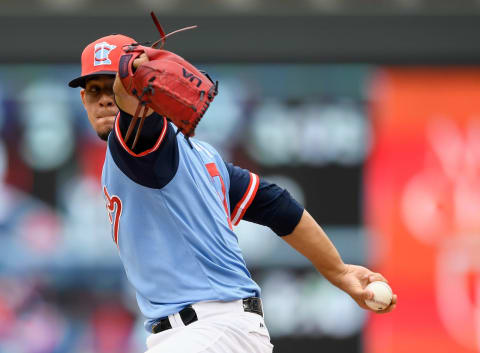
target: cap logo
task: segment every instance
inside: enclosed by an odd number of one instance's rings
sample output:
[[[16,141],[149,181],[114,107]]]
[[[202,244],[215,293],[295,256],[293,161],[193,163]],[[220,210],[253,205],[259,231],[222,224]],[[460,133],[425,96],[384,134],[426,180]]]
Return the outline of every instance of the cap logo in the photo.
[[[110,51],[116,48],[117,47],[106,42],[100,42],[102,43],[97,43],[94,48],[94,66],[105,65],[110,65],[111,61],[108,56],[109,56]]]

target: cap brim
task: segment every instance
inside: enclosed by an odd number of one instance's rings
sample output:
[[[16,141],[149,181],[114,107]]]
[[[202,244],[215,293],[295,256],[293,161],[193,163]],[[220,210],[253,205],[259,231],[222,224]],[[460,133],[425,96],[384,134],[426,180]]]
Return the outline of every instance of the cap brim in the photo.
[[[114,71],[101,71],[78,77],[69,82],[68,85],[73,88],[75,88],[80,87],[85,88],[86,79],[91,78],[95,76],[102,75],[112,75],[114,76],[118,73]]]

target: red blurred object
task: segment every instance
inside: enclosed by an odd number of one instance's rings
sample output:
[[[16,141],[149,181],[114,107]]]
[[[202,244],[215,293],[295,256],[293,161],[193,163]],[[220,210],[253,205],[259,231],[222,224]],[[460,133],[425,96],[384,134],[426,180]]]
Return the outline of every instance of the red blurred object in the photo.
[[[46,255],[55,251],[60,244],[62,239],[60,235],[61,227],[60,221],[55,213],[49,210],[38,210],[40,211],[32,212],[26,216],[20,226],[20,233],[26,247],[32,251]]]
[[[92,324],[94,339],[94,351],[98,353],[124,353],[128,352],[129,347],[128,343],[131,335],[134,322],[134,317],[124,307],[119,304],[113,303],[105,303],[96,309],[92,316]]]
[[[0,295],[0,338],[7,335],[12,331],[16,317],[14,310],[8,305],[7,301],[5,301]]]
[[[106,142],[99,139],[100,138],[84,138],[79,141],[78,145],[78,149],[77,153],[81,170],[82,176],[87,177],[91,177],[96,180],[100,183],[101,175],[103,167],[103,163],[105,158],[106,148],[107,147]]]
[[[5,183],[13,186],[27,193],[31,193],[33,188],[33,173],[31,169],[25,164],[19,153],[19,149],[17,145],[9,144],[11,145],[7,145],[7,152],[8,166],[5,175]]]
[[[388,68],[379,73],[372,87],[371,116],[374,128],[374,147],[365,169],[366,225],[371,232],[369,240],[370,266],[385,275],[399,297],[397,308],[393,313],[385,315],[371,315],[365,334],[365,353],[410,353],[414,352],[457,353],[480,352],[480,214],[480,70],[473,68]]]

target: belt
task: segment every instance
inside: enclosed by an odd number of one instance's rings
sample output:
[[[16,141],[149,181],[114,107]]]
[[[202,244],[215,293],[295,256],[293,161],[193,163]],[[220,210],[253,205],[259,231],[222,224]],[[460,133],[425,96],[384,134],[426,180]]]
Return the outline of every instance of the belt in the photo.
[[[263,313],[261,299],[257,297],[250,297],[242,300],[243,302],[243,308],[245,312],[250,312],[255,313],[263,317]],[[197,315],[192,305],[188,305],[188,306],[181,310],[179,314],[185,326],[186,326],[198,320]],[[155,334],[172,328],[168,317],[163,317],[156,322],[152,327],[152,333]]]

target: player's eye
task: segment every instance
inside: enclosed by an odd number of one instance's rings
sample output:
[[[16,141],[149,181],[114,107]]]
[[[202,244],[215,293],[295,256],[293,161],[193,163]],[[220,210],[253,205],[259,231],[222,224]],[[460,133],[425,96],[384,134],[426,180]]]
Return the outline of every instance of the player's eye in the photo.
[[[98,86],[91,86],[87,88],[87,92],[90,94],[97,94],[101,91],[100,90]]]

